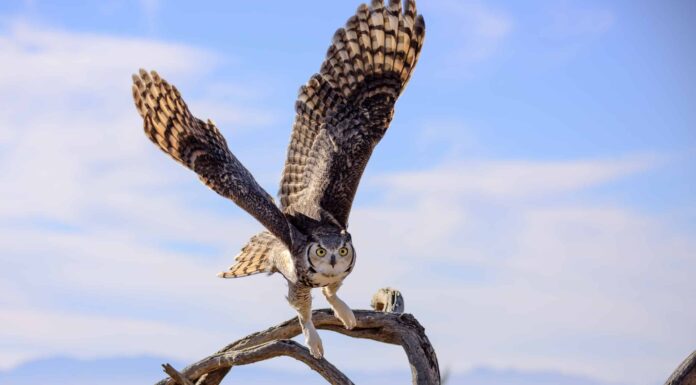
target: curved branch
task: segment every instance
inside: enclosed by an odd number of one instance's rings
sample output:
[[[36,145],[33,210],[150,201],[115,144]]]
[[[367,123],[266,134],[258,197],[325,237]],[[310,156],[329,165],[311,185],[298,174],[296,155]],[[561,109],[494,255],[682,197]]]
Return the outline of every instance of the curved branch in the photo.
[[[243,365],[282,355],[290,356],[303,362],[320,374],[332,384],[352,384],[348,378],[325,359],[318,360],[311,356],[307,349],[289,339],[301,334],[301,328],[296,318],[294,318],[260,332],[254,333],[228,345],[216,353],[184,369],[181,374],[188,380],[198,385],[218,385],[233,365]],[[355,338],[369,339],[385,343],[400,345],[404,348],[412,370],[413,385],[437,385],[441,384],[438,362],[435,352],[419,322],[410,314],[387,313],[367,310],[354,310],[357,326],[351,330],[345,329],[341,321],[334,317],[330,309],[322,309],[313,311],[312,317],[315,328],[333,331]],[[179,382],[171,378],[160,381],[157,385],[173,385]]]
[[[316,371],[332,384],[349,385],[354,385],[348,378],[333,365],[325,360],[318,360],[313,358],[307,349],[296,342],[291,340],[275,340],[263,344],[239,351],[234,350],[229,352],[216,354],[206,358],[188,367],[185,371],[185,376],[184,380],[190,382],[189,378],[200,378],[207,374],[222,369],[227,369],[239,365],[245,365],[280,356],[288,356],[296,359],[308,365],[311,369]],[[173,377],[176,383],[181,383],[177,379]]]
[[[665,385],[691,385],[696,384],[696,350],[684,359],[684,360],[675,370],[665,383]]]
[[[193,385],[190,381],[179,372],[171,365],[167,363],[167,364],[162,365],[162,366],[164,370],[177,384],[182,385]]]

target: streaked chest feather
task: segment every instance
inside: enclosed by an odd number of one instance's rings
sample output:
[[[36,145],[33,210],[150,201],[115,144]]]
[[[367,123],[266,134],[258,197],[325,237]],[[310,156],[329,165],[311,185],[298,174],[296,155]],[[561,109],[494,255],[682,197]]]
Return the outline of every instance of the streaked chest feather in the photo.
[[[303,283],[304,283],[308,286],[315,287],[322,287],[327,286],[331,284],[338,283],[344,280],[348,276],[350,272],[348,271],[341,274],[329,276],[321,273],[314,273],[308,272],[306,279]]]

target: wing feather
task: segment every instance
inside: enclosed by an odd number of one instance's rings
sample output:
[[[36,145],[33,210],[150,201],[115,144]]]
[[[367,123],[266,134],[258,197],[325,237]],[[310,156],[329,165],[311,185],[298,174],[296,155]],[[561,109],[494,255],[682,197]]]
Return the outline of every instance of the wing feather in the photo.
[[[151,141],[177,161],[198,174],[202,182],[219,194],[232,200],[239,206],[253,216],[288,246],[291,242],[290,227],[285,216],[273,202],[272,198],[255,180],[251,174],[230,151],[223,136],[211,120],[205,122],[192,115],[178,90],[163,79],[154,71],[149,73],[141,69],[138,75],[133,75],[133,95],[136,107],[144,122],[145,133]]]
[[[345,27],[337,30],[318,74],[313,75],[300,90],[296,104],[296,116],[280,188],[281,207],[286,214],[300,213],[317,220],[327,213],[342,227],[346,227],[350,210],[360,179],[374,147],[382,138],[392,118],[394,105],[410,78],[422,46],[425,30],[423,18],[417,14],[414,0],[406,0],[404,8],[398,0],[390,0],[386,8],[381,0],[373,0],[370,7],[364,4],[358,8],[355,15],[348,19]]]
[[[263,232],[254,235],[235,258],[235,262],[227,271],[219,273],[218,276],[222,278],[234,278],[247,276],[260,273],[274,273],[276,270],[273,264],[273,257],[279,255],[288,249],[274,236],[268,232]]]

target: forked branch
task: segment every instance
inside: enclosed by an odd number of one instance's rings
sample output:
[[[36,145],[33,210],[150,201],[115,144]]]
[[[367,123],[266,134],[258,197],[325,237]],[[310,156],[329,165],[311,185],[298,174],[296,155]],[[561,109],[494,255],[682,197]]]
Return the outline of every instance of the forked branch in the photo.
[[[184,380],[196,385],[218,385],[233,366],[244,365],[280,356],[289,356],[304,363],[324,377],[331,384],[352,384],[349,378],[327,360],[314,358],[304,346],[289,340],[302,333],[298,320],[294,318],[270,328],[250,335],[228,345],[216,353],[189,366],[179,373],[171,367],[170,378],[161,381],[156,385],[185,385]],[[441,384],[438,362],[435,352],[419,322],[411,315],[394,312],[388,313],[378,311],[360,310],[354,311],[357,323],[356,327],[351,330],[345,329],[341,321],[334,317],[330,309],[322,309],[313,311],[313,321],[316,328],[334,331],[352,337],[369,339],[390,344],[401,345],[406,353],[412,372],[413,384],[424,385],[437,385]],[[378,302],[383,310],[403,310],[403,298],[398,291],[391,289],[382,289],[374,297],[386,299],[380,302],[373,299],[373,307]],[[182,376],[182,380],[177,379],[178,374]]]

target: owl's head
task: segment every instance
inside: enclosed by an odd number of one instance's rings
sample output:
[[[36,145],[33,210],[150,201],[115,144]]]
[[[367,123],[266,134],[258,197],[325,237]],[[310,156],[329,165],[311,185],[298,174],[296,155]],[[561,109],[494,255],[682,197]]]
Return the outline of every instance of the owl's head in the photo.
[[[328,277],[337,276],[349,273],[354,263],[355,253],[350,236],[347,232],[343,231],[339,233],[322,233],[314,234],[310,239],[306,249],[307,257],[309,266],[317,272]]]

